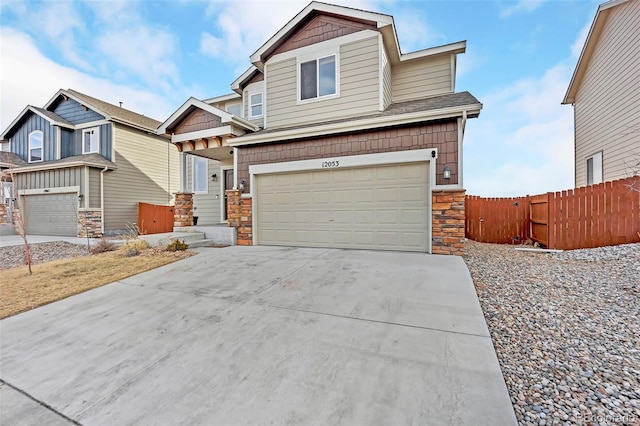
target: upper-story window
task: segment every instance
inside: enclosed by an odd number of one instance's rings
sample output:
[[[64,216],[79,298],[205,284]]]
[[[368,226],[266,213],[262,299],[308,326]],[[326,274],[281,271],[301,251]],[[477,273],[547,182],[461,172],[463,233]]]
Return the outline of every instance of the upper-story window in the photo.
[[[242,105],[241,101],[236,103],[227,105],[226,110],[229,113],[239,117],[242,117]]]
[[[99,153],[99,128],[95,127],[97,128],[84,129],[82,135],[83,145],[82,143],[83,154],[92,153]]]
[[[336,54],[308,61],[299,63],[299,92],[301,101],[323,97],[337,94],[337,77]]]
[[[43,161],[43,132],[39,130],[30,132],[28,141],[29,147],[29,162],[38,162]]]
[[[250,95],[249,100],[249,114],[250,118],[255,118],[262,117],[263,113],[263,92],[255,93]]]
[[[208,159],[201,157],[193,156],[193,167],[192,184],[192,188],[194,193],[208,193]]]

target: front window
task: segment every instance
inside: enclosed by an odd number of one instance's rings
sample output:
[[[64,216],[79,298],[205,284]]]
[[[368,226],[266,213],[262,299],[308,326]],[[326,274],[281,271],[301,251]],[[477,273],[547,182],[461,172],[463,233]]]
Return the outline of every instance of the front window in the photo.
[[[208,161],[206,158],[198,157],[193,156],[193,193],[208,193],[207,169]]]
[[[312,99],[337,94],[337,78],[336,55],[329,56],[310,61],[300,63],[300,100]]]
[[[38,130],[39,131],[34,131],[29,134],[29,162],[39,162],[43,160],[43,132]]]
[[[263,113],[263,94],[261,93],[250,94],[250,118],[262,117]]]
[[[99,153],[99,128],[92,128],[83,130],[82,134],[83,142],[83,154],[92,153]]]

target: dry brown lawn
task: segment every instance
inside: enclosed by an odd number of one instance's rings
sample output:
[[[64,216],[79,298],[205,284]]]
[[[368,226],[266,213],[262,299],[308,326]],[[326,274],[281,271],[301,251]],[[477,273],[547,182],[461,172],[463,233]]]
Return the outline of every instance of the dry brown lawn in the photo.
[[[169,252],[152,249],[141,250],[139,255],[129,257],[121,250],[94,255],[58,260],[32,266],[33,274],[29,275],[26,266],[12,269],[0,270],[0,319],[7,317],[110,283],[180,260],[195,254],[187,251]]]

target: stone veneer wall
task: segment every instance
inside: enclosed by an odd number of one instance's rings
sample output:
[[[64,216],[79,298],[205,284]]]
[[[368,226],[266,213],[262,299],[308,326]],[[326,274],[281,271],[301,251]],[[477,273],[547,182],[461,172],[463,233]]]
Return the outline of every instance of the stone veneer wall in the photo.
[[[175,197],[174,218],[174,227],[193,226],[193,193],[182,192],[174,193]]]
[[[242,198],[242,193],[238,190],[226,190],[227,202],[227,210],[228,226],[237,228],[237,245],[253,245],[252,224],[252,198]]]
[[[465,247],[465,190],[438,191],[434,190],[432,194],[432,253],[437,254],[464,255]]]
[[[2,204],[0,204],[0,225],[9,223],[8,222],[7,215],[7,210],[6,205]]]
[[[102,236],[102,213],[101,209],[82,209],[78,211],[78,237],[98,238]]]

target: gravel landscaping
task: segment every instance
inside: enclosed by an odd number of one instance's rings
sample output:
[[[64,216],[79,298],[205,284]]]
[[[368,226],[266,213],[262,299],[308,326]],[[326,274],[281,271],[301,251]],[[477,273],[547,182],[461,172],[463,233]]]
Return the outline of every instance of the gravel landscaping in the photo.
[[[78,245],[62,241],[56,241],[54,242],[38,243],[29,245],[31,250],[32,264],[36,264],[48,262],[54,260],[82,256],[89,254],[86,246]],[[23,245],[16,246],[0,247],[0,269],[6,269],[25,265],[24,249]]]
[[[517,251],[515,247],[468,241],[464,258],[471,272],[519,423],[524,425],[577,424],[640,424],[640,244],[636,244],[552,253]]]

